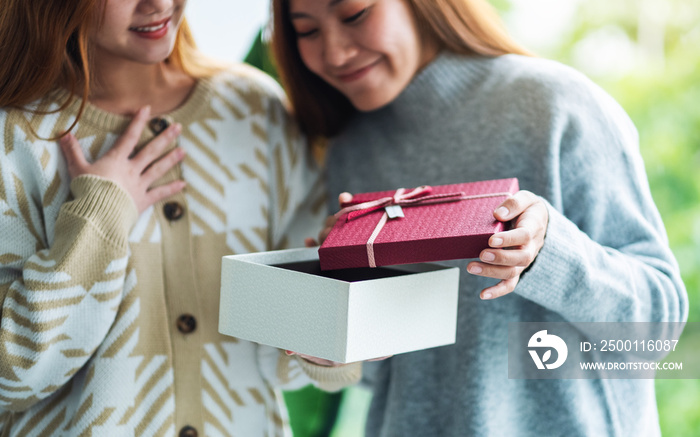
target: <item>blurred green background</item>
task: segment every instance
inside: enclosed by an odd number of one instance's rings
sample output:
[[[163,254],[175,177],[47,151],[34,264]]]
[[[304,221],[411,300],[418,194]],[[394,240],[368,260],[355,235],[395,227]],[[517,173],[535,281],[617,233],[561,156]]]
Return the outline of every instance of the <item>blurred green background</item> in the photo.
[[[667,229],[670,245],[678,260],[690,299],[690,321],[699,322],[700,282],[700,0],[491,0],[501,13],[510,31],[516,39],[540,56],[560,61],[582,71],[618,100],[633,120],[640,134],[640,145],[653,195]],[[299,392],[286,394],[296,437],[328,435],[335,437],[359,437],[363,435],[364,418],[370,398],[369,392],[356,388],[346,390],[342,396],[324,397],[310,387]],[[656,380],[658,406],[663,436],[696,437],[700,435],[700,380],[669,380]],[[316,412],[329,414],[331,421],[324,421]],[[336,402],[340,405],[337,418],[332,426]]]

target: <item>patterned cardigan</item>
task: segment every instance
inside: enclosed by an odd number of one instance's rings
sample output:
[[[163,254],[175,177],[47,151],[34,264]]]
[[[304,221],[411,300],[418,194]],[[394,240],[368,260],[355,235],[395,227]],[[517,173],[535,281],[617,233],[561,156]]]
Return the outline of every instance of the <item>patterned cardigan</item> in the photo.
[[[301,242],[302,237],[315,236],[325,215],[319,171],[294,123],[288,117],[275,83],[254,69],[241,66],[198,82],[185,104],[163,118],[184,126],[177,143],[187,151],[185,160],[164,176],[156,186],[182,177],[188,184],[183,192],[154,205],[139,215],[128,194],[109,180],[82,175],[71,182],[55,137],[74,122],[80,103],[76,100],[64,111],[41,114],[8,109],[0,111],[0,225],[0,435],[174,436],[178,433],[214,436],[276,436],[288,433],[286,413],[278,395],[278,388],[297,388],[311,382],[331,391],[359,380],[360,365],[331,368],[316,366],[268,347],[220,335],[217,328],[221,257],[228,254],[267,250]],[[88,105],[74,132],[90,161],[98,158],[110,149],[130,120]],[[60,90],[35,105],[39,110],[55,110],[68,95]],[[143,133],[140,147],[154,137],[153,131]]]

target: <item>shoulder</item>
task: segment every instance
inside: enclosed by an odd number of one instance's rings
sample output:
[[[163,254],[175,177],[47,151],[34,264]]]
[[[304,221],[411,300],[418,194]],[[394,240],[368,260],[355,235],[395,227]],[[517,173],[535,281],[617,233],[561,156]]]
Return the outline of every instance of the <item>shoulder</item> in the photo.
[[[24,110],[3,108],[0,113],[0,196],[7,202],[6,207],[18,208],[19,199],[27,199],[31,205],[35,200],[47,207],[51,200],[61,198],[53,195],[61,192],[59,184],[66,176],[59,167],[62,159],[56,141],[51,138],[60,130],[56,127],[59,114],[35,114]],[[48,198],[43,196],[52,186],[54,191]]]
[[[28,104],[23,108],[0,108],[0,131],[2,135],[1,140],[3,144],[8,145],[24,143],[37,144],[52,143],[70,124],[66,125],[67,120],[72,120],[77,116],[79,104],[72,104],[76,102],[68,102],[68,93],[60,90],[56,90],[41,98]]]
[[[603,90],[583,74],[572,68],[557,62],[540,58],[517,55],[506,55],[494,57],[468,56],[445,52],[433,62],[434,67],[425,75],[444,100],[448,102],[455,102],[466,110],[491,111],[496,114],[523,115],[530,114],[540,116],[574,115],[584,113],[607,112],[620,113],[619,105]]]
[[[283,105],[286,99],[283,91],[279,84],[267,74],[256,68],[247,64],[240,63],[232,65],[210,78],[212,85],[219,95],[231,93],[239,97],[256,99],[264,102],[265,106],[276,105]]]
[[[0,138],[0,155],[8,156],[25,150],[24,145],[44,142],[42,136],[51,137],[53,132],[47,130],[43,122],[47,115],[40,115],[34,114],[26,110],[14,108],[3,108],[0,112],[0,132],[2,135]]]
[[[255,67],[243,63],[233,65],[210,79],[215,90],[215,95],[227,101],[227,103],[241,109],[245,109],[245,113],[254,117],[261,116],[267,119],[268,135],[273,131],[283,134],[290,142],[303,142],[303,136],[294,117],[292,116],[286,95],[280,85],[271,77]]]
[[[504,85],[525,84],[535,87],[554,89],[561,89],[566,86],[573,85],[577,87],[588,87],[594,85],[585,75],[571,67],[555,61],[542,58],[511,54],[497,57],[484,61],[490,64],[491,72],[502,80]]]
[[[636,137],[636,129],[623,108],[605,91],[582,73],[561,63],[540,58],[515,55],[505,55],[495,58],[474,60],[470,62],[483,63],[483,72],[479,88],[474,91],[478,97],[477,101],[483,102],[483,110],[489,111],[501,120],[506,119],[516,127],[530,130],[534,127],[539,130],[546,130],[553,134],[564,134],[565,131],[583,133],[595,130],[634,142]]]
[[[34,132],[38,126],[36,120],[32,120],[32,114],[25,110],[14,108],[2,108],[0,111],[0,132],[2,132],[2,137],[0,137],[5,149],[15,143],[36,138]]]
[[[505,55],[491,60],[491,73],[489,82],[491,93],[506,99],[510,104],[547,114],[570,117],[583,116],[599,116],[620,118],[626,118],[626,115],[618,103],[605,91],[582,73],[573,68],[552,60],[516,55]]]

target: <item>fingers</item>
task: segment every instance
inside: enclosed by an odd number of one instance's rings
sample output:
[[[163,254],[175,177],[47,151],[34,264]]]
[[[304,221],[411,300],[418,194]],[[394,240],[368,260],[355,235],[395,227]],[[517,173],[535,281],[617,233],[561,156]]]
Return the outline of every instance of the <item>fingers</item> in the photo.
[[[500,281],[499,283],[491,287],[484,289],[480,294],[480,298],[484,300],[494,299],[505,295],[513,292],[519,280],[520,276],[517,277]]]
[[[174,149],[162,158],[156,161],[144,172],[142,176],[146,187],[151,186],[151,184],[157,180],[170,170],[174,166],[184,158],[185,154],[185,150],[179,147]]]
[[[305,238],[304,244],[305,242],[305,247],[309,248],[311,247],[315,247],[319,245],[313,238]]]
[[[524,247],[507,250],[491,250],[487,249],[481,252],[479,259],[484,263],[495,266],[527,267],[533,261],[535,254],[534,248]]]
[[[507,266],[509,265],[500,266],[477,262],[470,262],[467,267],[467,271],[472,274],[479,276],[488,277],[498,279],[512,279],[520,275],[520,273],[526,268],[522,266]]]
[[[303,354],[299,354],[288,350],[285,350],[286,355],[291,356],[297,355],[301,358],[311,363],[327,367],[338,367],[343,365],[343,363],[340,363]]]
[[[336,217],[333,215],[326,217],[325,226],[327,228],[331,228],[334,226],[337,221],[337,217]]]
[[[144,211],[147,207],[178,193],[184,189],[186,185],[185,181],[179,180],[165,185],[154,188],[150,190],[146,193],[144,205],[139,205],[139,211]]]
[[[156,137],[150,142],[132,158],[135,164],[143,170],[159,158],[170,144],[174,141],[181,131],[182,127],[179,123],[174,123]]]
[[[149,120],[151,111],[150,106],[145,106],[138,111],[125,132],[117,141],[112,151],[122,156],[130,156],[136,146],[141,135]]]
[[[394,356],[392,355],[388,355],[390,356],[385,356],[373,359],[366,360],[369,362],[380,361],[382,361],[388,359]]]
[[[494,212],[494,217],[500,221],[507,221],[512,219],[519,215],[529,207],[539,201],[539,198],[531,192],[525,190],[521,190],[509,198],[499,205]]]
[[[543,245],[548,223],[548,212],[546,206],[539,197],[528,191],[522,190],[503,202],[494,212],[494,217],[501,221],[515,220],[515,227],[511,230],[494,234],[489,240],[490,248],[481,252],[479,260],[468,264],[467,271],[472,274],[491,278],[502,279],[499,283],[482,291],[481,299],[492,299],[512,292],[517,284],[523,271],[533,263]]]
[[[333,228],[336,222],[337,222],[337,218],[334,216],[329,216],[326,220],[324,229],[319,233],[318,240],[322,245],[323,243]]]
[[[332,228],[325,228],[319,233],[319,237],[318,238],[321,244],[323,244],[330,233],[330,230],[331,232]]]
[[[83,173],[85,168],[89,165],[85,157],[81,147],[74,135],[70,133],[68,133],[59,139],[59,145],[66,160],[67,166],[71,180]]]
[[[489,238],[489,246],[495,248],[516,248],[530,245],[535,241],[544,239],[546,232],[546,222],[547,218],[543,216],[542,221],[529,220],[518,223],[515,229],[495,234]]]
[[[517,230],[513,230],[494,234],[489,239],[488,246],[495,248],[500,248],[521,246],[527,243],[528,239],[528,231],[525,229],[521,229]]]
[[[344,192],[340,194],[338,198],[339,204],[342,207],[346,204],[352,201],[353,197],[352,193]]]
[[[514,229],[507,231],[494,234],[489,239],[489,246],[495,248],[503,248],[529,246],[534,243],[540,248],[546,234],[548,223],[548,213],[547,209],[541,201],[531,204],[520,216],[516,217]]]

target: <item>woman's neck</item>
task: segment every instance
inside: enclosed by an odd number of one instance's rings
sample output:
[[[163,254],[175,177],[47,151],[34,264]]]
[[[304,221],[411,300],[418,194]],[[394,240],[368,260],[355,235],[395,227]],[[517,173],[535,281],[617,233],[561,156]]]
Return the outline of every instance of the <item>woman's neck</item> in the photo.
[[[122,115],[131,115],[136,113],[138,109],[146,105],[151,105],[151,113],[155,115],[171,112],[185,102],[197,81],[185,73],[166,62],[162,62],[157,64],[147,65],[122,60],[118,62],[99,62],[94,65],[89,99],[92,104],[106,111]]]

